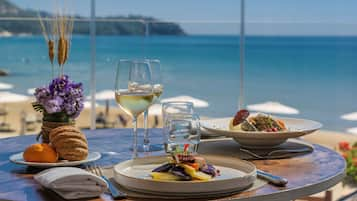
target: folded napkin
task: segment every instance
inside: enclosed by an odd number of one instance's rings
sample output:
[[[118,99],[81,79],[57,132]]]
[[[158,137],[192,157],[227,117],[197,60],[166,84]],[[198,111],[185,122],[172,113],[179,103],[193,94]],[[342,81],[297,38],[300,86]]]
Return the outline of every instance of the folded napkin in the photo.
[[[108,187],[106,182],[100,177],[79,168],[69,167],[58,167],[45,170],[35,175],[34,174],[34,179],[43,186],[54,191],[64,198],[67,199],[76,199],[85,198],[96,197],[103,193]]]

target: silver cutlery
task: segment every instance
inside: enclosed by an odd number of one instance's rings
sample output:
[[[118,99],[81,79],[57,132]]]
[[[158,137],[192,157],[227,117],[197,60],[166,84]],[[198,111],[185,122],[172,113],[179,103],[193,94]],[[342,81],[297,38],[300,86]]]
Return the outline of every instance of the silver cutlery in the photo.
[[[288,156],[294,154],[304,153],[309,152],[312,150],[308,148],[296,149],[286,149],[274,150],[267,153],[263,155],[259,154],[256,153],[247,149],[241,148],[240,149],[241,151],[250,155],[256,158],[257,159],[270,159],[279,157],[283,157]],[[278,156],[273,156],[277,154],[281,154]]]
[[[265,172],[261,170],[257,170],[257,176],[262,179],[265,180],[274,185],[277,186],[281,187],[286,186],[286,185],[288,182],[289,181],[285,178]]]
[[[86,166],[86,170],[100,177],[106,181],[108,185],[108,189],[110,193],[114,199],[122,199],[127,198],[127,194],[122,192],[114,186],[110,180],[105,176],[104,175],[101,167],[97,166],[98,165],[95,165],[91,166]]]

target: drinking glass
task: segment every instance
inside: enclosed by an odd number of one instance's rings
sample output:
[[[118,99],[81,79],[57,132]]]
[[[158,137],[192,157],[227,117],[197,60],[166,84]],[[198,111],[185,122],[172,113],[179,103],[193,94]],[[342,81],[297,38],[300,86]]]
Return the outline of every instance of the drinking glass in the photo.
[[[181,152],[184,150],[190,153],[196,153],[197,151],[200,140],[200,129],[199,119],[198,115],[194,114],[187,114],[183,115],[167,116],[166,121],[164,127],[164,132],[165,140],[164,144],[166,153],[174,153]]]
[[[166,119],[171,116],[178,116],[193,115],[194,113],[194,106],[192,102],[182,101],[169,101],[171,102],[166,102],[162,104],[162,110],[163,118],[163,122],[166,122]]]
[[[193,103],[189,102],[179,101],[169,102],[163,103],[162,108],[164,126],[163,131],[165,150],[168,154],[169,153],[177,151],[182,150],[186,143],[188,145],[190,152],[196,152],[200,138],[199,121],[199,117],[194,111]]]
[[[118,104],[126,113],[132,117],[133,121],[133,158],[136,158],[138,154],[137,151],[137,117],[147,109],[152,103],[154,99],[153,88],[151,77],[150,63],[145,60],[141,61],[137,60],[120,60],[117,68],[115,90],[115,97]]]
[[[154,98],[153,103],[158,102],[161,95],[162,95],[163,91],[163,87],[161,73],[161,65],[159,60],[147,60],[150,64],[152,76],[153,90],[154,94]],[[153,144],[151,146],[149,136],[148,121],[149,111],[147,108],[144,113],[144,138],[142,148],[142,150],[140,148],[139,151],[158,151],[162,150],[163,148],[161,145]]]

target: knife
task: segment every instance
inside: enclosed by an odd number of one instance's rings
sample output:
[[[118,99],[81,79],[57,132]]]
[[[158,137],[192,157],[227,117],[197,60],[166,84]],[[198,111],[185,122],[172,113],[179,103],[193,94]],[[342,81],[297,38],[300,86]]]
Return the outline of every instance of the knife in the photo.
[[[288,182],[289,181],[285,178],[265,172],[261,170],[257,170],[257,176],[262,179],[267,181],[272,184],[276,186],[282,187],[286,186],[286,185]]]

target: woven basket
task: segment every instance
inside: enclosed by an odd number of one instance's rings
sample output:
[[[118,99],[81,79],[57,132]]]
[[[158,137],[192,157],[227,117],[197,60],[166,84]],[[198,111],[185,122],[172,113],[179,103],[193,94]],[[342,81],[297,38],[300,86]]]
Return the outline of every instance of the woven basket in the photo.
[[[43,121],[40,134],[39,135],[37,139],[39,139],[40,136],[43,143],[49,143],[49,133],[50,133],[52,129],[62,126],[71,125],[69,126],[74,126],[75,124],[75,122],[55,122]]]

